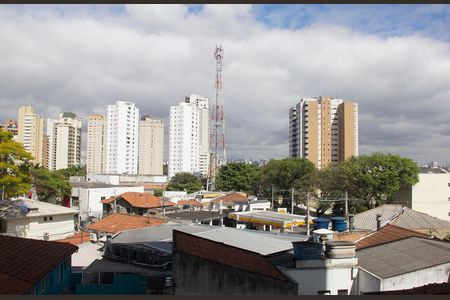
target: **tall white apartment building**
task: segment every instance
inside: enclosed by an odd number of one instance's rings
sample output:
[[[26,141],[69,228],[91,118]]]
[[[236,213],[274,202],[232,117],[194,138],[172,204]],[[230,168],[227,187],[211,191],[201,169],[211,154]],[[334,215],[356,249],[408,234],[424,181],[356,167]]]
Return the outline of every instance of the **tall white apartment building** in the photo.
[[[139,156],[138,173],[141,175],[163,175],[163,163],[164,141],[164,124],[162,119],[157,119],[146,115],[141,118],[139,130]]]
[[[193,174],[197,174],[205,176],[208,174],[209,158],[209,102],[208,98],[197,95],[190,95],[185,98],[185,102],[181,102],[178,106],[171,106],[170,111],[169,152],[168,178],[170,178],[180,172],[188,172]]]
[[[315,98],[302,98],[299,103],[289,110],[289,157],[299,157],[307,159],[314,163],[319,169],[332,165],[337,165],[338,163],[358,154],[358,107],[357,103],[328,97],[319,97]]]
[[[44,153],[43,166],[48,169],[50,170],[54,170],[54,166],[55,146],[55,134],[56,125],[58,121],[57,119],[53,119],[47,118],[45,119],[44,130]]]
[[[33,157],[33,162],[37,164],[43,165],[44,147],[44,119],[35,113],[31,106],[20,106],[18,112],[18,142],[22,143],[26,151],[30,153]]]
[[[80,164],[81,156],[81,119],[71,112],[64,112],[60,114],[58,122],[55,124],[54,137],[54,145],[52,162],[53,166],[52,169],[55,170],[63,169]]]
[[[116,104],[107,106],[106,132],[105,148],[106,152],[105,157],[105,173],[110,174],[137,174],[138,164],[139,134],[139,109],[131,102],[117,101]]]
[[[87,139],[87,143],[86,172],[89,174],[103,174],[104,170],[105,162],[105,129],[106,123],[104,115],[90,115],[88,121]]]

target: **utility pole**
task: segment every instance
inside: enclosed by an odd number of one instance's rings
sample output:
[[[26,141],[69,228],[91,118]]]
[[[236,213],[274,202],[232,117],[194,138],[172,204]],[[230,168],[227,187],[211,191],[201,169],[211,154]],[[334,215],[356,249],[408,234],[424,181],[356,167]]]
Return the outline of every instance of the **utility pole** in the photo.
[[[294,188],[292,188],[291,197],[291,214],[294,214],[293,207],[294,209]]]
[[[309,191],[307,194],[307,215],[306,219],[307,231],[307,236],[310,236],[310,216],[309,199]]]
[[[271,187],[272,199],[272,209],[274,212],[274,188],[272,183]]]

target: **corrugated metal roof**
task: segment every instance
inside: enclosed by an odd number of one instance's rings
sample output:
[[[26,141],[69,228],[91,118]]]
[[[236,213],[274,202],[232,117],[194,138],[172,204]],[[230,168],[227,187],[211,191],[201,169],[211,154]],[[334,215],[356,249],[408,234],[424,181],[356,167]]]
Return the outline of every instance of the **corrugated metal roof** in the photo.
[[[376,214],[382,214],[382,226],[387,223],[391,223],[397,226],[413,230],[433,228],[434,229],[450,229],[450,222],[436,218],[427,214],[413,210],[404,206],[395,204],[386,204],[375,208],[355,215],[354,222],[354,229],[375,230],[377,229],[376,220]]]
[[[450,263],[450,243],[440,241],[414,237],[404,239],[359,250],[357,252],[358,260],[360,267],[368,271],[381,278],[388,278],[441,264]]]
[[[354,228],[364,230],[376,230],[377,226],[376,217],[377,214],[381,214],[382,224],[384,224],[388,221],[397,216],[403,211],[402,205],[390,204],[386,204],[366,211],[361,213],[356,214],[354,217]]]

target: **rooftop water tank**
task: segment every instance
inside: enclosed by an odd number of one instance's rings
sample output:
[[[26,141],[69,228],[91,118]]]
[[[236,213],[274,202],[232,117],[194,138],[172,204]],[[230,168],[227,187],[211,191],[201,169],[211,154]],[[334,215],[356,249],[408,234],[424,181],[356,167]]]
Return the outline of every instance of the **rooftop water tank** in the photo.
[[[314,230],[319,229],[328,229],[330,221],[328,218],[315,218],[317,219],[313,219],[314,226]]]
[[[302,241],[300,242],[292,242],[293,245],[294,255],[297,260],[316,260],[321,259],[322,249],[322,244],[320,243],[306,241]]]
[[[333,217],[332,219],[331,217],[332,226],[332,230],[340,232],[346,231],[347,229],[347,218],[345,217]]]
[[[322,228],[320,229],[314,230],[313,233],[314,241],[317,242],[322,242],[319,240],[323,237],[326,237],[328,241],[333,239],[334,231],[327,229]]]
[[[329,241],[325,243],[325,256],[328,258],[340,259],[341,258],[351,258],[355,257],[355,246],[354,242],[350,241]]]

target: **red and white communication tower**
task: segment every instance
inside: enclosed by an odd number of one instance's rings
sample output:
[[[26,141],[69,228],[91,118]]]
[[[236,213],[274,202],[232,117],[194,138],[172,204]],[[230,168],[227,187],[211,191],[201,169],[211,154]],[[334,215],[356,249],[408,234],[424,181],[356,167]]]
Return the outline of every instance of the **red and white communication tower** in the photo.
[[[211,123],[210,146],[211,157],[210,160],[210,179],[212,184],[214,184],[214,178],[218,170],[218,166],[226,163],[225,133],[225,126],[224,111],[222,91],[223,87],[222,80],[223,56],[224,52],[221,45],[215,47],[214,55],[216,62],[215,91],[215,104],[212,105],[211,114]]]

